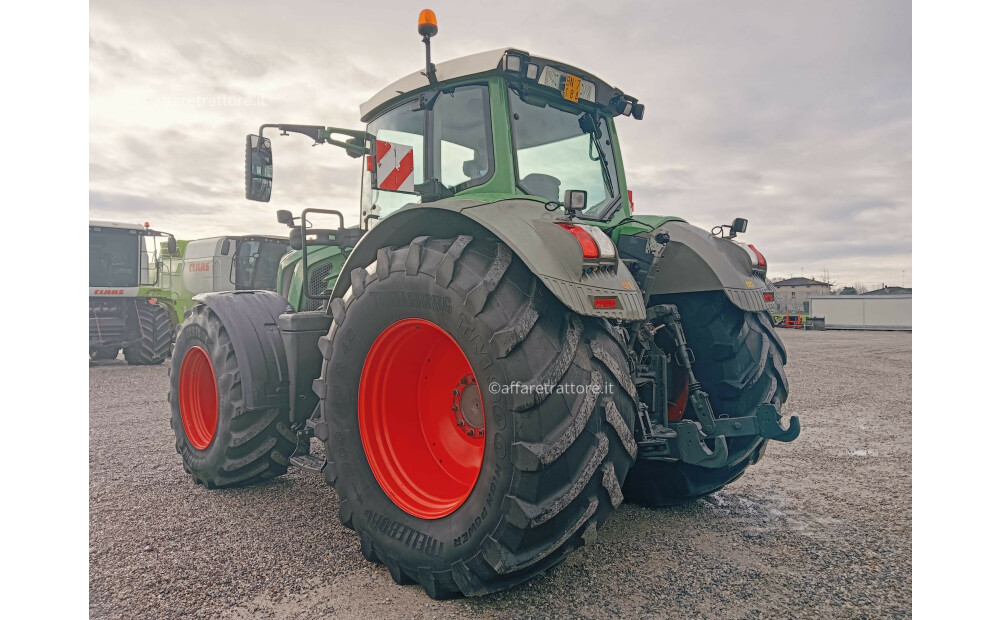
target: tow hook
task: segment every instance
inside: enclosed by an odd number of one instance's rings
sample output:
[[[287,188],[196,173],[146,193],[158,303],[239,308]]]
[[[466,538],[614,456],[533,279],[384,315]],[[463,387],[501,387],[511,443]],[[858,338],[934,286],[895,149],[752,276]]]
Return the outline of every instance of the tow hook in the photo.
[[[764,438],[782,442],[791,442],[799,436],[801,428],[798,416],[789,416],[788,421],[788,427],[784,429],[781,425],[779,412],[773,404],[763,404],[757,410],[755,415],[737,418],[716,418],[716,433],[730,438],[734,437],[759,435]]]

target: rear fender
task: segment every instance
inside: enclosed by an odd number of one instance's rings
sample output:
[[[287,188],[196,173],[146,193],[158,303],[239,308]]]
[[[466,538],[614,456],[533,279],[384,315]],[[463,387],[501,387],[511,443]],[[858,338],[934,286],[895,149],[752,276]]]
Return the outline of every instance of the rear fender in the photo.
[[[231,341],[238,365],[246,407],[252,409],[275,407],[286,409],[289,405],[289,376],[287,359],[278,324],[279,314],[293,311],[287,301],[278,294],[268,291],[230,291],[195,295],[194,300],[207,306],[220,318]]]
[[[462,235],[495,237],[507,245],[560,301],[573,311],[581,315],[630,320],[645,320],[644,302],[638,284],[620,259],[612,269],[584,275],[582,251],[576,239],[554,223],[562,217],[545,210],[540,202],[526,199],[509,199],[490,203],[467,200],[449,200],[405,207],[387,217],[365,235],[351,253],[333,289],[334,297],[343,296],[351,285],[351,273],[355,268],[367,266],[375,261],[377,250],[387,246],[400,247],[422,234],[444,239]],[[615,297],[619,300],[616,309],[594,309],[594,297]]]
[[[647,240],[646,251],[652,258],[642,287],[648,296],[719,290],[723,291],[734,305],[746,311],[766,311],[775,304],[764,300],[764,291],[773,291],[766,282],[764,273],[754,269],[746,250],[733,241],[713,236],[709,232],[681,221],[668,221],[644,236]],[[661,232],[669,235],[669,241],[663,244],[654,241]]]

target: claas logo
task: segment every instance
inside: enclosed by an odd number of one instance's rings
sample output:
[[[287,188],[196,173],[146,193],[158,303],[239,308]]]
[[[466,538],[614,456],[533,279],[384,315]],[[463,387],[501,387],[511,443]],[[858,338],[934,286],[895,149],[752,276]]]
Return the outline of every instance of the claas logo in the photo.
[[[188,268],[189,272],[201,272],[210,271],[211,265],[211,261],[202,262],[190,263]]]
[[[125,293],[124,289],[95,289],[93,295],[122,295]]]

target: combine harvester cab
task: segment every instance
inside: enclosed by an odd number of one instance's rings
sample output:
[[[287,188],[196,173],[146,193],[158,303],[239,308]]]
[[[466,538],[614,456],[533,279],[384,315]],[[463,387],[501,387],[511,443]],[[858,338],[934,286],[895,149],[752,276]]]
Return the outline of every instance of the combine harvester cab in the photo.
[[[236,292],[202,295],[179,333],[169,396],[177,449],[194,480],[210,488],[244,484],[280,476],[291,464],[320,473],[338,490],[340,521],[358,533],[364,557],[385,564],[397,584],[419,583],[431,598],[490,593],[528,580],[588,541],[622,500],[661,505],[689,500],[724,487],[761,457],[768,440],[791,441],[799,434],[798,419],[780,416],[788,388],[783,369],[786,355],[767,312],[774,304],[764,256],[735,238],[747,229],[746,219],[705,232],[675,217],[634,215],[614,122],[643,119],[645,108],[635,97],[572,65],[507,47],[433,65],[429,39],[438,32],[434,13],[424,10],[417,26],[426,48],[426,67],[386,87],[360,108],[365,130],[269,123],[246,139],[246,197],[264,203],[271,198],[274,161],[267,133],[300,133],[362,160],[360,227],[339,228],[310,228],[307,210],[296,225],[287,211],[278,216],[293,229],[292,247],[329,251],[320,262],[312,251],[285,256],[277,292]],[[328,295],[316,295],[311,276],[320,265],[326,282],[337,276]],[[312,437],[326,444],[323,458],[309,454]]]
[[[291,251],[288,238],[268,235],[228,235],[181,242],[181,255],[170,264],[173,275],[171,286],[177,300],[177,308],[181,321],[195,304],[195,295],[214,292],[260,290],[276,291],[279,268],[285,255]]]
[[[128,364],[150,365],[162,363],[169,353],[172,335],[177,319],[170,287],[172,278],[169,267],[164,264],[160,241],[172,253],[176,251],[176,242],[171,234],[149,229],[149,224],[139,225],[93,220],[89,224],[90,246],[89,264],[90,354],[92,360],[114,359],[122,349]]]

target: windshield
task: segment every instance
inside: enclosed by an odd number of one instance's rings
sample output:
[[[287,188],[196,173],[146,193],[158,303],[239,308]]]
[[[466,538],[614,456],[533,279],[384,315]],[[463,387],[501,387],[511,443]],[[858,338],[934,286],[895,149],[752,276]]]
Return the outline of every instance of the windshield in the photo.
[[[105,286],[137,286],[139,282],[139,236],[126,230],[110,229],[96,230],[90,229],[90,260],[89,283],[90,287]]]
[[[277,273],[280,260],[290,248],[286,240],[258,239],[242,240],[239,244],[234,258],[233,267],[235,279],[236,290],[277,290]]]
[[[587,192],[587,202],[581,216],[596,219],[604,219],[611,215],[619,197],[618,178],[608,125],[604,117],[598,117],[582,111],[570,112],[544,104],[538,105],[525,102],[516,91],[510,89],[510,103],[518,186],[526,193],[560,203],[566,190],[582,190]]]

